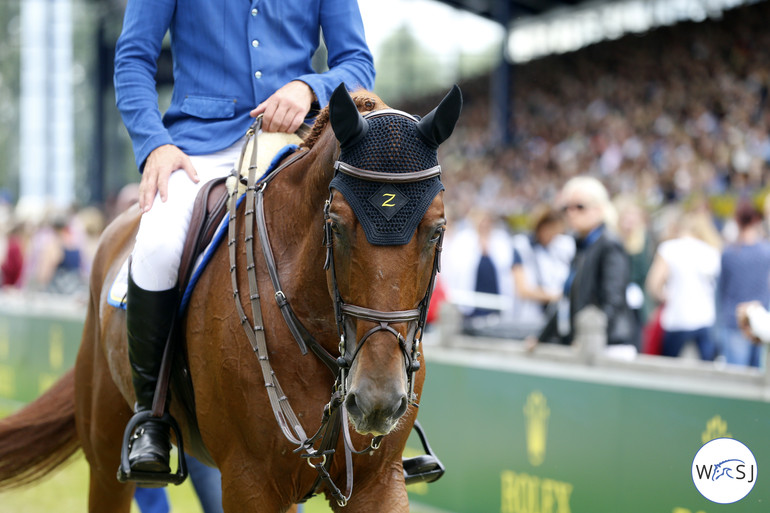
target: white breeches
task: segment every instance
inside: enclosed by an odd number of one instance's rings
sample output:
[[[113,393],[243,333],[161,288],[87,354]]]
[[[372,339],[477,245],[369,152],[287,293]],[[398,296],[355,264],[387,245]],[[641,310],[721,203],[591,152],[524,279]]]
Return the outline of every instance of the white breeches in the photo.
[[[212,154],[199,156],[189,156],[200,180],[195,184],[183,169],[172,172],[169,179],[167,200],[163,203],[158,192],[150,210],[142,215],[132,255],[131,274],[134,281],[140,288],[151,291],[168,290],[177,284],[178,274],[184,244],[190,223],[195,200],[198,192],[207,182],[217,178],[229,175],[239,158],[244,139],[241,139],[228,148]]]

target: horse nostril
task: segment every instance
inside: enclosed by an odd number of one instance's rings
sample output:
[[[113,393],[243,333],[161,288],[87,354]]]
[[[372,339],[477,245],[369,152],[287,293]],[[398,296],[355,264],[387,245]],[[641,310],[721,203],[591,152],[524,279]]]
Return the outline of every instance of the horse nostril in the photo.
[[[356,395],[353,393],[349,393],[345,401],[345,406],[351,416],[358,417],[363,417],[363,413],[357,403],[356,399]]]
[[[404,395],[401,400],[399,406],[395,412],[393,416],[394,419],[397,419],[401,417],[406,411],[408,406],[408,402],[406,396]]]
[[[401,395],[401,397],[399,401],[391,403],[390,405],[383,405],[383,407],[380,411],[383,418],[397,420],[405,413],[408,406],[408,403],[405,395]]]

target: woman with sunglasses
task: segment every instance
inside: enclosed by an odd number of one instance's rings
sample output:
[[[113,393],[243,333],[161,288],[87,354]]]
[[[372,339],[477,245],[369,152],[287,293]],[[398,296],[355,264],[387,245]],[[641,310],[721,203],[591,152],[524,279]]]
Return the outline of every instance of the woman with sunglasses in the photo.
[[[606,188],[596,178],[581,176],[570,179],[561,190],[561,204],[566,223],[576,238],[576,252],[570,267],[570,272],[564,287],[564,297],[558,309],[551,316],[539,337],[539,341],[556,341],[570,345],[575,337],[575,316],[588,305],[597,306],[607,317],[606,339],[609,345],[634,344],[639,331],[626,302],[626,289],[629,283],[629,260],[621,242],[610,229],[616,222],[616,214],[611,204]]]

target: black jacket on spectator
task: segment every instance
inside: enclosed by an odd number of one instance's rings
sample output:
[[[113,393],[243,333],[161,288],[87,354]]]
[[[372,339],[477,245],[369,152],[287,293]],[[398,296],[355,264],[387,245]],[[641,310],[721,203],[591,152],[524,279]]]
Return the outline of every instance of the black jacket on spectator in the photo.
[[[629,258],[619,240],[602,226],[583,239],[577,239],[576,253],[571,265],[570,279],[568,279],[570,310],[569,308],[570,332],[566,337],[558,337],[558,310],[551,315],[539,337],[540,341],[558,341],[564,344],[570,344],[574,335],[574,322],[576,314],[589,305],[595,305],[607,315],[607,344],[635,344],[639,334],[633,315],[626,302],[626,289],[629,283],[630,267]]]

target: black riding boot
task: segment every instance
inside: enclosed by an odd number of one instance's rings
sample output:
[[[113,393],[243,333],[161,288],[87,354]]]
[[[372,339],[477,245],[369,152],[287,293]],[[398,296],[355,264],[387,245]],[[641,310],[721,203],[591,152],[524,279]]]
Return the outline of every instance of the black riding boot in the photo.
[[[178,295],[176,288],[163,291],[146,291],[135,284],[129,273],[127,297],[127,329],[129,358],[131,365],[133,384],[137,400],[135,408],[136,413],[151,410],[165,346],[172,326],[174,311],[177,307]],[[141,423],[137,428],[132,439],[129,457],[129,464],[132,471],[156,473],[170,473],[169,461],[171,445],[168,425],[151,419]]]

